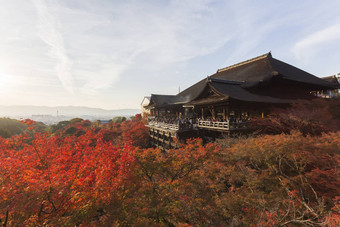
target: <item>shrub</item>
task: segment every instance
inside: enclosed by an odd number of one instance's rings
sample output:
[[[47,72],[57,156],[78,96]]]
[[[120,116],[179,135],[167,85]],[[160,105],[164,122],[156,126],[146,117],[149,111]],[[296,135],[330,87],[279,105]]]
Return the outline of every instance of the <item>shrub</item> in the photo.
[[[320,135],[324,132],[330,132],[339,130],[339,120],[334,118],[330,111],[331,108],[335,102],[317,99],[312,101],[308,101],[302,100],[292,104],[290,108],[282,109],[277,108],[272,110],[270,114],[264,118],[258,118],[254,119],[250,125],[253,130],[257,130],[261,134],[273,134],[290,133],[292,130],[299,131],[304,135]]]

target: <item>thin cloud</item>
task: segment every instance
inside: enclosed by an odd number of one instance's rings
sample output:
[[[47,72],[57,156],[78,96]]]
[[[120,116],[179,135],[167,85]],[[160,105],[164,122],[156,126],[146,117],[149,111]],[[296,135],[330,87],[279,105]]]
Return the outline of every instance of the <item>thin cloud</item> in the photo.
[[[149,74],[127,75],[126,71],[135,68],[151,74],[177,63],[184,62],[196,57],[212,53],[229,41],[231,36],[224,28],[224,24],[217,24],[222,19],[215,16],[210,6],[211,1],[198,1],[192,4],[175,1],[165,5],[154,5],[147,2],[115,2],[114,7],[104,8],[99,6],[94,9],[90,9],[85,6],[69,8],[61,6],[58,10],[60,19],[69,44],[68,52],[74,61],[72,72],[77,86],[82,93],[94,93],[107,88],[116,84],[125,76],[147,76]]]
[[[50,47],[49,53],[51,57],[56,59],[58,62],[55,67],[56,73],[60,81],[65,89],[73,94],[74,89],[73,88],[73,82],[72,77],[70,72],[72,67],[72,62],[67,55],[64,45],[63,37],[58,28],[57,19],[49,12],[49,8],[44,0],[32,0],[37,10],[38,16],[38,29],[40,38]]]
[[[340,24],[336,24],[323,29],[322,29],[313,33],[302,39],[295,44],[293,48],[293,51],[296,57],[300,60],[309,58],[325,47],[332,41],[340,40]]]
[[[172,94],[178,92],[178,85],[181,85],[181,90],[221,67],[259,55],[271,50],[275,57],[299,66],[304,65],[303,69],[327,75],[328,71],[337,71],[339,55],[336,51],[339,47],[339,25],[340,17],[336,12],[340,5],[338,0],[330,0],[327,5],[320,3],[304,1],[293,3],[269,1],[234,0],[228,1],[216,0],[126,1],[88,0],[75,1],[63,0],[36,0],[28,1],[12,0],[2,2],[0,10],[0,73],[7,76],[1,78],[1,92],[6,93],[0,101],[4,103],[31,103],[76,105],[109,106],[121,105],[127,107],[137,107],[140,102],[140,97],[153,92]],[[318,59],[307,59],[318,52]]]

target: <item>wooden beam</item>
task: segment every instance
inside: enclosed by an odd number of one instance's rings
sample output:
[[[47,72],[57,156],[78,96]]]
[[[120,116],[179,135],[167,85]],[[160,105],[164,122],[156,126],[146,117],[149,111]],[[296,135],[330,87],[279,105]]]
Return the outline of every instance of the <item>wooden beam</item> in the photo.
[[[213,105],[212,107],[212,119],[216,120],[214,119],[216,119],[215,113],[215,109]]]

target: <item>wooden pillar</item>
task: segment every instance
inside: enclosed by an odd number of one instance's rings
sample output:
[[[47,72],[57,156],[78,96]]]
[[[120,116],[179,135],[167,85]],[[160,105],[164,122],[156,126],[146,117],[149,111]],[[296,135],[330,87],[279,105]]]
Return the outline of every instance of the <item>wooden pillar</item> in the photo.
[[[226,120],[226,110],[227,109],[223,108],[223,120]]]
[[[211,108],[211,112],[210,110],[212,117],[212,119],[215,120],[215,110],[213,105]]]
[[[163,139],[163,142],[162,142],[164,149],[166,146],[165,133],[163,130],[163,137],[162,135]]]
[[[204,120],[204,108],[202,106],[201,111],[201,115],[202,115],[201,119]]]
[[[227,107],[226,110],[226,120],[229,121],[229,107]]]
[[[261,116],[262,114],[262,118],[264,118],[264,113],[263,110]]]

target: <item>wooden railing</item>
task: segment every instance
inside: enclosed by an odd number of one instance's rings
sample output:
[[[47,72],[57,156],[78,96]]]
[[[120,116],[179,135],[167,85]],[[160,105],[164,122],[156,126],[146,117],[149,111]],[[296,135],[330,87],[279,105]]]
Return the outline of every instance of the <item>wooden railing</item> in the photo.
[[[219,122],[205,121],[201,120],[199,121],[198,122],[198,127],[205,128],[219,128],[229,130],[229,122]]]
[[[247,122],[232,122],[228,121],[224,122],[216,122],[199,120],[197,126],[200,128],[218,129],[223,130],[232,130],[245,129],[246,127]]]
[[[224,122],[219,122],[207,121],[199,120],[197,125],[196,126],[199,128],[215,129],[220,130],[227,130],[225,131],[232,130],[238,130],[245,129],[247,125],[247,122],[232,122],[228,121]],[[164,123],[163,122],[149,121],[147,125],[147,126],[159,128],[169,130],[175,130],[173,131],[182,130],[191,129],[195,128],[195,125],[176,124]]]

